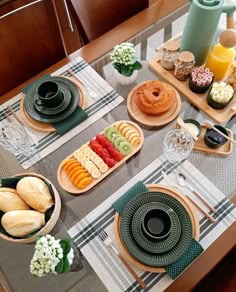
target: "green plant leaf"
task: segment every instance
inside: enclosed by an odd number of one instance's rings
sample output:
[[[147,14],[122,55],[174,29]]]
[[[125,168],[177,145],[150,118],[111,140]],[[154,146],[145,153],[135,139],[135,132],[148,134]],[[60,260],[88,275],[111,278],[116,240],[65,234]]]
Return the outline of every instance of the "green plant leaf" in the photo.
[[[63,272],[64,266],[63,268],[64,263],[62,258],[55,268],[55,271],[59,274]]]
[[[70,266],[67,256],[64,256],[63,259],[63,273],[65,273],[69,271],[70,271]]]
[[[69,252],[71,248],[71,245],[70,240],[66,239],[61,239],[60,242],[59,242],[63,250],[63,255],[67,255]]]
[[[133,69],[138,70],[142,68],[142,64],[140,62],[136,61],[133,65]]]
[[[114,68],[121,74],[122,74],[121,68],[121,64],[117,63],[113,63]]]
[[[121,74],[125,76],[130,76],[132,75],[134,70],[132,66],[133,65],[126,65],[122,64],[121,67],[121,72],[122,72]]]

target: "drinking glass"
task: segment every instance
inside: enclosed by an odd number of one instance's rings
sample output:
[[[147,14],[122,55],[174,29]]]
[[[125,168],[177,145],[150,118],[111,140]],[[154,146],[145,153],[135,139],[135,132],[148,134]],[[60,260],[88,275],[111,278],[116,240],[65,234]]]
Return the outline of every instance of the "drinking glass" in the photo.
[[[16,156],[20,155],[24,155],[25,157],[29,157],[34,153],[35,147],[32,142],[31,139],[25,130],[19,123],[13,122],[8,122],[4,124],[3,124],[1,128],[0,129],[0,146],[1,146],[6,150],[12,153]]]
[[[175,163],[187,158],[190,153],[191,153],[194,143],[193,139],[189,132],[188,132],[183,129],[174,129],[176,130],[172,130],[167,133],[164,139],[163,147],[163,151],[166,159],[171,163]]]

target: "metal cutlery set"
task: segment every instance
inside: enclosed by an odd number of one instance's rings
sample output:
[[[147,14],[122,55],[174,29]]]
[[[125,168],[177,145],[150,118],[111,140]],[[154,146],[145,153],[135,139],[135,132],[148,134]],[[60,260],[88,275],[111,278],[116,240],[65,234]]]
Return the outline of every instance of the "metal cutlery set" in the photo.
[[[210,205],[194,188],[193,186],[186,181],[186,177],[182,173],[178,173],[176,176],[176,179],[177,183],[176,183],[169,178],[167,174],[163,171],[162,170],[162,175],[167,184],[178,189],[182,192],[181,187],[181,186],[184,187],[188,188],[194,195],[196,195],[199,200],[210,210],[214,213],[216,213],[216,212],[215,208]],[[202,213],[213,223],[217,222],[216,221],[213,217],[206,212],[203,208],[192,199],[191,198],[190,196],[186,195],[186,196],[197,209]]]

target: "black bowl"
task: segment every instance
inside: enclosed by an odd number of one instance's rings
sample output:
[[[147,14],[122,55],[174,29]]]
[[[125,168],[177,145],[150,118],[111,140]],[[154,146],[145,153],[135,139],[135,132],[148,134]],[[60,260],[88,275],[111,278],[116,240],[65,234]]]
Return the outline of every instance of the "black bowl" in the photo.
[[[207,129],[204,137],[204,141],[207,146],[215,149],[220,147],[225,144],[228,140],[218,133],[212,129]],[[223,133],[228,136],[228,131],[223,127],[219,125],[214,125],[215,127]]]
[[[189,81],[189,87],[191,90],[192,91],[195,93],[200,94],[207,92],[212,86],[214,81],[214,76],[212,79],[211,83],[209,85],[205,86],[199,86],[194,83],[193,83],[191,75],[190,74]]]
[[[234,96],[234,93],[232,96],[229,100],[230,101],[228,101],[224,103],[220,103],[213,100],[211,95],[209,91],[209,93],[207,97],[207,101],[208,105],[215,109],[222,109],[226,107],[232,100]]]
[[[151,209],[153,210],[148,210],[144,215],[141,221],[143,234],[148,238],[152,240],[156,240],[160,241],[163,240],[168,237],[171,231],[172,227],[172,220],[168,213],[168,212],[165,211],[161,209]]]

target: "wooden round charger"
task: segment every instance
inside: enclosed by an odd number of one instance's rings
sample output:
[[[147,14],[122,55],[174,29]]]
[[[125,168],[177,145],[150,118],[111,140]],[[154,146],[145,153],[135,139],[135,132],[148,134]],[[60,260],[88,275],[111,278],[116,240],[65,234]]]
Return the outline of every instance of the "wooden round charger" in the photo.
[[[145,186],[151,191],[154,192],[162,192],[167,194],[177,199],[184,206],[190,217],[192,224],[192,228],[193,238],[198,241],[200,234],[200,228],[198,219],[193,207],[190,201],[183,195],[175,189],[171,187],[157,184],[149,184]],[[149,272],[160,273],[166,272],[164,268],[160,267],[155,267],[146,265],[140,262],[131,255],[124,245],[120,235],[120,228],[121,218],[118,212],[117,214],[116,212],[114,222],[114,227],[115,235],[121,254],[132,264],[138,268],[142,270],[149,271]]]
[[[137,89],[141,86],[151,81],[147,81],[140,84],[139,84],[132,89],[128,95],[127,102],[127,107],[128,111],[133,118],[137,121],[144,125],[149,126],[160,126],[165,125],[174,120],[179,113],[181,108],[181,99],[179,93],[173,88],[175,90],[176,94],[177,101],[175,105],[167,112],[162,115],[156,116],[147,115],[145,114],[139,109],[134,100],[134,94]],[[168,85],[172,87],[169,83]]]
[[[54,132],[57,130],[49,123],[45,123],[37,121],[30,117],[26,111],[25,112],[24,102],[25,96],[22,92],[22,96],[20,104],[20,113],[25,122],[31,127],[37,130],[39,130],[45,132]],[[86,98],[87,92],[83,85],[77,81],[77,80],[72,77],[71,78],[67,78],[69,79],[76,84],[80,93],[80,97],[79,106],[83,109],[85,108],[86,102]]]

